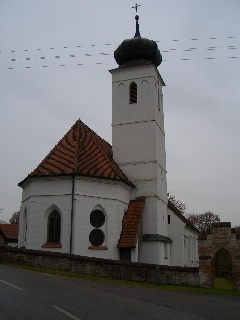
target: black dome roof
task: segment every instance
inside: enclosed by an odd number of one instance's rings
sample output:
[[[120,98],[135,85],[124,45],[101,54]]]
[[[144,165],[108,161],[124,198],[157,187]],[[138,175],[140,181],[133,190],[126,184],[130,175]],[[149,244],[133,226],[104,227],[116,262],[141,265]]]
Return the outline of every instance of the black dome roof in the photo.
[[[140,60],[146,60],[150,61],[156,65],[156,67],[160,65],[162,61],[162,57],[159,49],[158,48],[157,44],[155,41],[144,38],[142,38],[140,36],[129,39],[124,40],[114,52],[114,57],[119,66],[123,65],[126,62],[142,59]]]
[[[146,63],[146,61],[152,63],[156,65],[156,67],[160,65],[162,61],[162,56],[156,42],[152,40],[147,39],[140,36],[138,21],[139,17],[136,15],[136,33],[134,38],[124,40],[114,52],[114,57],[120,68],[124,63],[137,60],[142,61],[140,64]]]

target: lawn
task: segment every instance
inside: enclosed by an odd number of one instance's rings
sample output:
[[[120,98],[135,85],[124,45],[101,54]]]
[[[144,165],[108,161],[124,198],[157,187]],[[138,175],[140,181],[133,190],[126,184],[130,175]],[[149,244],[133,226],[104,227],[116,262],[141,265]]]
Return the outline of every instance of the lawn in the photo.
[[[220,290],[224,290],[228,292],[233,291],[234,289],[233,285],[229,279],[223,278],[216,278],[215,276],[214,281],[214,283],[215,289]]]

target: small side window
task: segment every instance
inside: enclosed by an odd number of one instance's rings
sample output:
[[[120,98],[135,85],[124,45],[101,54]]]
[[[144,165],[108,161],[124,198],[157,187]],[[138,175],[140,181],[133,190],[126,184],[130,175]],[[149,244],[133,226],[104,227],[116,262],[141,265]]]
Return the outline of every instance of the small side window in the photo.
[[[169,214],[168,216],[168,223],[169,225],[171,221],[170,216]]]
[[[164,243],[164,253],[165,259],[168,259],[169,257],[168,244],[169,243]]]
[[[129,103],[137,103],[137,84],[134,82],[133,81],[130,85],[129,96]]]

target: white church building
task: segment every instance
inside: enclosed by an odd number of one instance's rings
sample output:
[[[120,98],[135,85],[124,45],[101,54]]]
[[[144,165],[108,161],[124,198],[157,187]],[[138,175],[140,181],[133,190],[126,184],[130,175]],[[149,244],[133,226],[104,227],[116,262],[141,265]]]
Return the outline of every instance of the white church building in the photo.
[[[167,191],[165,139],[162,89],[165,84],[157,68],[163,59],[156,42],[141,37],[139,31],[138,16],[136,16],[136,33],[134,38],[123,41],[115,51],[114,56],[119,67],[110,71],[112,78],[112,147],[79,119],[76,122],[33,172],[18,184],[23,189],[21,205],[18,246],[30,249],[68,253],[91,257],[166,265],[187,266],[198,266],[198,232],[172,203],[168,202]]]

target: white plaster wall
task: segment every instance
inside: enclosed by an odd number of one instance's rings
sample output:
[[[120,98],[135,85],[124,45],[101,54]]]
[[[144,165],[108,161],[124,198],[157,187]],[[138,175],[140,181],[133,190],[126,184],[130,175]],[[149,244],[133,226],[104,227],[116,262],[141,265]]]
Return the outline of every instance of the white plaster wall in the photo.
[[[71,193],[72,185],[72,178],[68,176],[63,176],[59,177],[55,176],[56,177],[47,177],[35,178],[31,178],[22,186],[23,190],[22,197],[22,202],[28,199],[28,197],[33,196],[39,196],[60,195],[68,195]]]
[[[116,199],[125,203],[129,201],[130,197],[130,193],[133,187],[128,186],[121,181],[105,179],[82,177],[78,176],[80,177],[76,177],[75,191],[75,195],[79,195],[83,196],[94,197],[102,199],[111,199],[116,200]]]
[[[168,208],[167,213],[168,211],[168,215],[170,215],[170,224],[168,224],[168,233],[171,240],[173,241],[171,245],[171,265],[176,266],[184,266],[184,250],[183,246],[184,236],[184,229],[185,223],[180,219]]]
[[[155,234],[168,236],[167,215],[167,200],[166,163],[165,140],[163,118],[162,87],[164,83],[154,64],[136,67],[111,70],[112,76],[112,103],[113,107],[112,118],[112,133],[113,155],[115,160],[123,171],[136,186],[131,195],[131,199],[142,196],[146,197],[143,215],[143,234]],[[158,242],[151,241],[146,243],[142,243],[140,253],[141,258],[144,262],[151,261],[162,264],[169,263],[170,257],[166,262],[163,252],[163,245]],[[137,84],[138,96],[137,103],[133,103],[129,104],[129,86],[133,80]],[[162,250],[154,250],[160,246]]]
[[[70,243],[69,244],[70,234],[70,225],[71,203],[71,196],[65,196],[34,196],[28,199],[25,205],[28,209],[28,218],[27,241],[26,248],[31,249],[51,251],[64,252],[69,253],[69,249]],[[54,248],[42,248],[42,245],[47,242],[47,226],[48,216],[52,210],[57,209],[61,216],[61,240],[62,248],[52,249]]]
[[[74,210],[73,221],[73,253],[88,256],[99,257],[113,259],[119,259],[119,255],[117,245],[119,239],[122,226],[122,220],[124,213],[127,209],[130,199],[130,187],[119,181],[103,179],[96,179],[76,177],[75,182]],[[72,179],[64,177],[53,177],[46,179],[36,179],[27,184],[23,191],[23,199],[21,207],[20,221],[19,244],[24,246],[24,211],[27,211],[27,237],[26,248],[31,249],[64,252],[70,252],[70,239],[71,219],[72,197]],[[101,209],[106,213],[106,222],[102,228],[106,237],[103,246],[107,246],[108,250],[90,250],[89,234],[93,228],[90,223],[90,213],[97,207]],[[41,248],[47,242],[47,219],[50,212],[56,208],[61,215],[61,240],[62,248]]]
[[[71,200],[71,194],[72,186],[71,177],[51,177],[47,178],[43,178],[31,179],[23,188],[23,194],[20,215],[19,245],[24,246],[28,249],[32,249],[49,251],[64,252],[69,253],[70,244],[69,240],[70,236]],[[47,242],[47,224],[48,216],[52,210],[57,209],[61,216],[61,240],[62,248],[42,248],[42,245]],[[24,211],[27,210],[27,241],[24,243]]]
[[[197,253],[198,234],[193,230],[187,227],[184,222],[180,219],[168,208],[168,215],[170,215],[170,223],[168,226],[169,238],[173,241],[171,245],[171,265],[176,266],[198,267],[198,251]],[[185,241],[185,246],[184,244]]]
[[[187,246],[186,251],[187,249],[187,266],[198,267],[199,267],[199,263],[198,246],[198,234],[193,230],[186,226],[185,225],[184,233],[186,241]]]
[[[165,236],[168,236],[167,219],[167,213],[166,204],[164,203],[156,197],[150,197],[145,200],[145,203],[143,213],[143,234],[157,234]]]
[[[74,207],[74,226],[75,224],[74,234],[73,253],[88,256],[92,256],[100,258],[112,259],[119,260],[119,251],[117,246],[122,227],[122,221],[124,213],[127,210],[130,199],[130,189],[120,182],[113,182],[106,180],[94,180],[90,181],[79,179],[76,184]],[[101,228],[105,234],[105,240],[102,246],[106,246],[107,250],[88,249],[92,246],[89,240],[89,234],[94,229],[90,223],[90,213],[97,208],[101,209],[105,214],[106,219],[105,224]]]
[[[167,204],[166,162],[165,141],[165,135],[163,129],[162,87],[164,84],[154,64],[136,67],[111,70],[113,87],[112,97],[113,111],[112,120],[113,128],[112,135],[114,159],[129,178],[137,186],[132,193],[132,199],[140,196],[157,197]],[[129,86],[132,81],[136,82],[138,89],[138,99],[137,103],[129,104]]]
[[[165,259],[164,248],[164,242],[156,241],[143,241],[141,245],[141,249],[139,255],[139,262],[152,264],[165,265],[169,265],[170,263],[170,259]]]
[[[158,163],[159,167],[166,172],[166,162],[165,141],[165,136],[160,130],[156,122],[153,120],[148,122],[128,123],[120,125],[116,125],[113,129],[113,152],[115,161],[122,167],[131,164],[137,165],[141,165],[150,162],[154,162]],[[133,174],[131,174],[130,178],[134,178]]]
[[[149,65],[132,68],[116,69],[111,71],[113,79],[112,103],[113,109],[112,115],[113,135],[112,139],[114,159],[121,165],[126,163],[148,161],[153,161],[157,160],[160,164],[159,156],[161,159],[161,165],[165,170],[165,160],[164,131],[162,126],[163,122],[163,113],[162,102],[159,104],[159,94],[162,94],[162,88],[163,82],[157,70],[154,65]],[[138,99],[137,103],[129,104],[129,86],[132,81],[135,81],[138,87]],[[163,152],[163,158],[161,154]]]
[[[20,208],[19,228],[18,239],[18,246],[21,247],[26,247],[27,245],[27,229],[28,219],[27,212],[27,208],[22,204]]]
[[[69,244],[70,226],[71,198],[72,186],[71,177],[42,177],[40,178],[30,178],[23,186],[22,203],[20,213],[19,245],[31,249],[62,252],[69,252],[70,242]],[[47,242],[47,216],[46,212],[52,205],[56,205],[52,210],[55,208],[61,213],[61,240],[62,248],[42,248],[42,245]],[[27,210],[27,233],[26,235],[27,241],[24,241],[25,237],[25,233],[24,210]]]
[[[131,251],[131,261],[134,262],[139,262],[139,243],[137,240],[136,247],[137,248],[132,248]]]
[[[19,227],[18,240],[18,246],[21,247],[25,246],[26,244],[24,243],[25,233],[24,228],[25,230],[24,215],[24,207],[22,204],[20,207]]]
[[[126,114],[121,112],[118,115],[118,111],[122,111],[122,108],[117,108],[120,106],[126,108],[129,102],[128,89],[131,82],[133,81],[137,84],[138,88],[138,103],[133,105],[134,109],[130,109],[134,111],[134,120],[148,120],[160,116],[159,109],[162,113],[162,86],[165,85],[158,71],[154,65],[147,65],[130,68],[118,69],[111,70],[113,87],[112,86],[113,109],[113,125],[118,123],[129,122],[129,119],[125,118]],[[147,104],[150,108],[145,108]],[[159,122],[163,119],[159,117]]]

